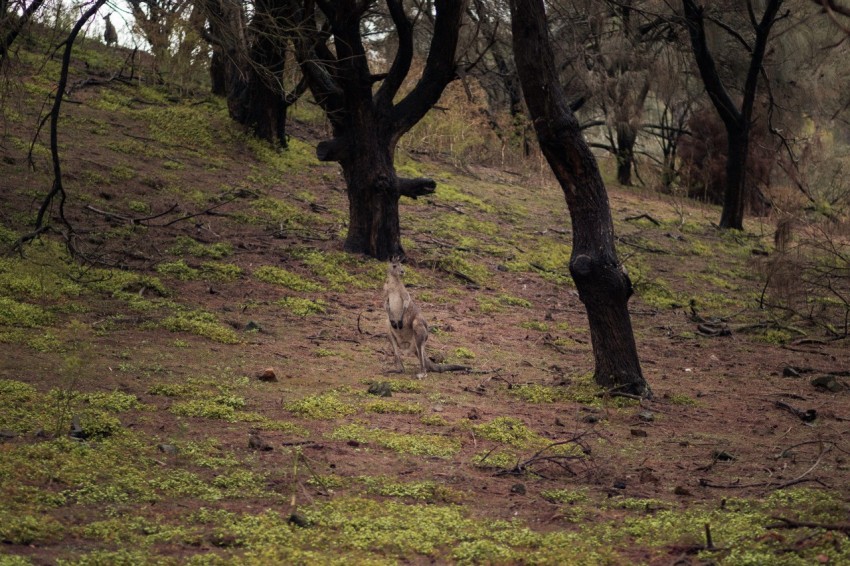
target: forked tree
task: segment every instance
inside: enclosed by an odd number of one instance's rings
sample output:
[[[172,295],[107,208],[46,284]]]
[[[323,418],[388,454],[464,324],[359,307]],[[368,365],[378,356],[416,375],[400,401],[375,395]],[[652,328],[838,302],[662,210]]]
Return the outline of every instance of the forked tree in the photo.
[[[319,143],[317,150],[318,159],[339,162],[346,180],[349,203],[349,227],[344,247],[346,251],[366,254],[381,260],[405,255],[400,241],[399,200],[401,195],[416,197],[433,191],[433,180],[398,179],[394,166],[394,151],[400,138],[418,122],[439,99],[445,87],[456,78],[456,51],[466,2],[462,0],[439,0],[415,4],[422,10],[434,11],[410,17],[401,0],[385,0],[386,8],[393,25],[398,44],[394,58],[385,71],[374,71],[364,41],[364,33],[372,30],[365,22],[378,8],[376,0],[289,0],[293,13],[296,55],[313,97],[325,113],[332,127],[333,139]],[[414,53],[414,24],[417,18],[432,20],[432,32],[428,54],[422,73],[413,87],[399,98],[400,90],[411,69]]]
[[[752,28],[752,39],[748,39],[740,32],[727,25],[720,26],[740,43],[749,55],[749,61],[739,103],[735,99],[739,97],[730,92],[725,85],[707,40],[705,22],[706,18],[705,9],[693,0],[682,0],[684,20],[688,30],[692,50],[706,91],[726,130],[727,140],[726,183],[720,222],[720,228],[742,229],[747,192],[746,168],[750,150],[750,137],[753,121],[753,112],[759,81],[763,73],[763,62],[766,54],[769,37],[774,24],[783,17],[779,12],[784,0],[767,0],[760,16],[756,13],[752,0],[746,2],[749,23]]]
[[[526,103],[537,134],[540,146],[564,193],[572,222],[573,249],[570,261],[570,271],[588,315],[595,365],[594,377],[597,384],[616,391],[642,396],[651,396],[651,390],[642,374],[627,304],[632,292],[632,285],[616,255],[612,219],[606,190],[595,159],[583,137],[577,120],[572,111],[559,81],[548,36],[548,29],[543,0],[510,0],[514,55]]]

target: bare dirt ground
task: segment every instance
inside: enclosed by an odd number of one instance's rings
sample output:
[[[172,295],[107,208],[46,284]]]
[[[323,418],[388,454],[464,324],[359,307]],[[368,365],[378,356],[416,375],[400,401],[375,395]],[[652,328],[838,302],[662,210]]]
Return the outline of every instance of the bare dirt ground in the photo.
[[[382,264],[340,253],[346,218],[344,185],[336,167],[315,163],[303,137],[322,125],[295,124],[291,153],[276,154],[238,133],[217,101],[171,100],[154,90],[115,82],[74,93],[61,129],[68,201],[65,211],[81,249],[97,262],[80,269],[66,257],[54,233],[3,259],[0,281],[1,498],[0,563],[334,563],[838,563],[850,558],[847,540],[850,398],[846,385],[850,361],[846,340],[828,341],[817,330],[758,307],[764,272],[775,259],[770,220],[749,219],[745,233],[723,234],[711,225],[720,212],[641,190],[609,187],[620,253],[636,285],[631,313],[643,369],[655,397],[640,401],[617,397],[592,387],[593,358],[584,310],[568,277],[570,230],[564,199],[548,179],[471,165],[462,169],[399,155],[401,167],[439,180],[435,197],[401,204],[409,289],[432,327],[430,354],[473,367],[469,373],[433,373],[418,382],[412,357],[404,375],[394,374],[381,305]],[[24,144],[36,106],[7,104],[0,220],[6,245],[22,234],[50,183],[43,145],[31,171]],[[374,382],[390,382],[391,398],[366,392]],[[259,379],[270,368],[275,380]]]

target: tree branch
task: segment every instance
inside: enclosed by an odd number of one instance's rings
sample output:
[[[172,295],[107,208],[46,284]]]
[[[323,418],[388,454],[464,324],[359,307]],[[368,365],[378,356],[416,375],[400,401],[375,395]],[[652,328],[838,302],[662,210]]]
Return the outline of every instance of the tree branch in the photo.
[[[385,80],[375,95],[375,105],[379,108],[389,108],[393,100],[409,71],[413,56],[413,28],[411,23],[407,18],[401,0],[386,0],[387,5],[398,34],[398,47],[395,58]]]

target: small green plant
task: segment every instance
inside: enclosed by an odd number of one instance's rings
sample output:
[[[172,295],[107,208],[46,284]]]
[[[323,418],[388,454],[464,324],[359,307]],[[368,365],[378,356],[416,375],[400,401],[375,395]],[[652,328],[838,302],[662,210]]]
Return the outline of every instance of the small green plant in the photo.
[[[273,266],[261,266],[255,270],[253,274],[255,278],[261,281],[278,285],[288,288],[294,291],[311,292],[323,291],[323,287],[296,274],[290,272],[284,269]]]
[[[468,360],[475,359],[475,353],[468,349],[463,347],[459,347],[454,350],[453,354],[456,358],[464,360]]]
[[[563,398],[563,393],[560,389],[556,387],[537,384],[519,384],[508,389],[509,393],[527,402],[534,403],[553,403]]]
[[[286,409],[300,416],[313,419],[320,419],[327,420],[339,418],[354,413],[356,410],[354,406],[341,400],[336,392],[325,393],[306,397],[300,400],[290,402],[283,405]]]
[[[199,279],[201,275],[200,271],[187,265],[186,261],[181,259],[174,262],[166,262],[160,263],[157,267],[157,272],[183,281],[190,280]]]
[[[370,428],[357,424],[349,424],[336,429],[329,437],[335,440],[354,441],[367,444],[374,444],[401,453],[405,453],[442,458],[448,458],[460,451],[460,442],[455,439],[437,435],[419,434],[404,434],[376,428]]]
[[[188,332],[224,344],[238,344],[240,341],[234,330],[219,323],[213,314],[200,311],[180,311],[164,319],[161,323],[162,327],[174,332]]]
[[[227,242],[222,242],[210,244],[201,243],[190,237],[184,236],[178,236],[173,246],[167,251],[174,255],[188,254],[195,257],[219,260],[229,256],[233,253],[233,248],[231,244]]]
[[[535,321],[527,321],[520,324],[520,328],[521,327],[525,329],[533,330],[541,332],[547,332],[549,328],[545,322]]]
[[[518,447],[526,447],[533,441],[539,438],[537,434],[529,429],[523,422],[518,419],[511,417],[498,417],[487,423],[473,426],[472,429],[477,436],[493,441]]]
[[[421,423],[427,426],[449,426],[449,421],[444,417],[440,415],[423,415],[420,419]]]
[[[284,297],[274,302],[283,308],[294,316],[305,317],[325,313],[325,309],[326,303],[320,299],[313,300],[296,297]]]
[[[589,499],[585,489],[580,489],[573,490],[569,489],[552,489],[541,491],[541,496],[546,500],[553,503],[568,504],[583,503]]]
[[[364,409],[368,412],[383,414],[391,413],[396,414],[420,414],[423,410],[421,405],[417,403],[407,403],[403,402],[379,399],[366,404]]]

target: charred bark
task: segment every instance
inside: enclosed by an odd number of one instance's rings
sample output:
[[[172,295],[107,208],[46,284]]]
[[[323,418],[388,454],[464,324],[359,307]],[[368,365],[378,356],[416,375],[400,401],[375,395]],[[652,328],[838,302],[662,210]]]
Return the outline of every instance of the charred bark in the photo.
[[[349,225],[345,245],[347,251],[366,254],[382,260],[404,255],[401,240],[398,207],[399,197],[427,194],[428,185],[421,183],[398,182],[393,163],[394,150],[400,137],[416,124],[439,99],[446,85],[456,78],[455,55],[466,1],[434,0],[433,34],[423,73],[411,91],[396,102],[395,98],[410,70],[413,57],[413,23],[409,21],[401,0],[386,0],[387,9],[398,36],[398,47],[388,72],[378,74],[371,71],[361,35],[361,20],[373,2],[342,0],[336,2],[288,0],[293,12],[293,26],[301,31],[294,40],[296,57],[315,100],[323,109],[331,124],[334,137],[317,145],[317,157],[323,161],[340,162],[347,185],[349,202]],[[317,9],[322,11],[327,28],[318,26]],[[327,45],[333,39],[333,52]]]
[[[744,212],[747,199],[746,169],[749,156],[749,136],[752,125],[753,109],[770,31],[778,19],[783,0],[768,0],[760,20],[751,11],[750,20],[755,30],[755,42],[749,50],[750,54],[749,66],[743,89],[743,94],[740,109],[734,102],[722,81],[706,39],[704,23],[704,8],[692,0],[682,0],[684,17],[694,55],[703,83],[711,101],[723,122],[727,133],[727,176],[720,227],[726,229],[743,229]]]
[[[596,161],[582,135],[579,124],[571,110],[556,73],[553,54],[548,38],[548,29],[543,0],[511,0],[514,54],[527,106],[536,130],[541,149],[562,187],[572,220],[573,250],[570,262],[570,270],[587,312],[595,361],[595,380],[601,386],[630,394],[650,396],[651,391],[642,374],[627,306],[632,290],[631,282],[617,258],[614,246],[613,225],[607,195]]]

